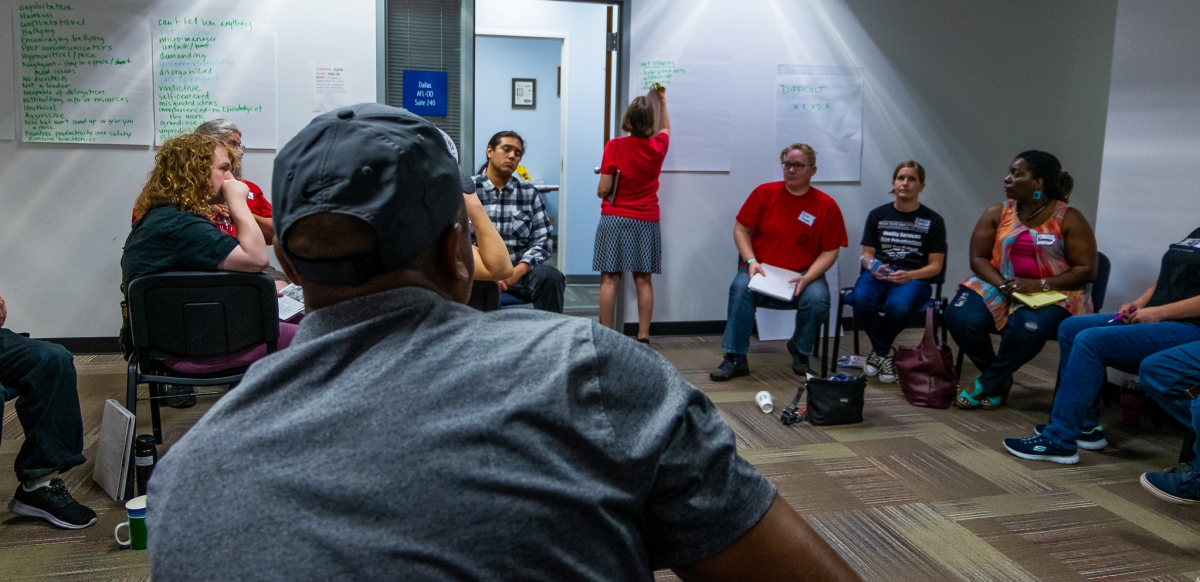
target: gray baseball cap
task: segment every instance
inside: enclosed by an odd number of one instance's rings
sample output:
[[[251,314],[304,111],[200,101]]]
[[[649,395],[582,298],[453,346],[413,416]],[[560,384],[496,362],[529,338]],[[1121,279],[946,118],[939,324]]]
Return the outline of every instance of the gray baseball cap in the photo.
[[[428,121],[406,110],[376,103],[363,103],[319,115],[280,150],[274,164],[273,188],[274,200],[273,218],[281,247],[304,280],[330,285],[360,285],[379,274],[397,270],[429,248],[455,220],[466,184],[447,136]],[[316,259],[297,256],[286,247],[288,231],[300,218],[323,212],[351,215],[369,223],[377,237],[376,253],[332,259]]]

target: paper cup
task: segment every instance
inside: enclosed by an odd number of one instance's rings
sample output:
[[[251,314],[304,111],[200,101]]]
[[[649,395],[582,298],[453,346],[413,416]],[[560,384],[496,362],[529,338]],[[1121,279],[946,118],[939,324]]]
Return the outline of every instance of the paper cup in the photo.
[[[772,395],[766,390],[758,392],[755,396],[755,400],[762,412],[770,414],[773,410],[773,402]]]
[[[133,498],[126,505],[129,520],[118,524],[114,530],[114,536],[118,544],[124,547],[131,547],[136,550],[145,550],[147,546],[147,532],[145,524],[146,508],[146,495]],[[122,527],[129,529],[129,539],[122,540],[119,532]]]

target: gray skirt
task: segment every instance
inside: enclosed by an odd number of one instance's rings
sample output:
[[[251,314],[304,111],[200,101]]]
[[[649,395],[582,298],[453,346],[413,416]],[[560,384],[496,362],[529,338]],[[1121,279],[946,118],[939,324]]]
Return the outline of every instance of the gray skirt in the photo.
[[[661,274],[661,236],[659,223],[603,214],[596,232],[593,265],[593,270],[604,272],[619,272],[628,271]]]

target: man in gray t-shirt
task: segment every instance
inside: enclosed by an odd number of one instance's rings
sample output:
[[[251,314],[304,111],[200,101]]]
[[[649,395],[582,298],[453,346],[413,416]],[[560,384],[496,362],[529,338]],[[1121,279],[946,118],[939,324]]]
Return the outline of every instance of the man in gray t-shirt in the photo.
[[[399,109],[368,103],[321,116],[280,151],[275,169],[277,251],[290,279],[303,283],[309,313],[289,348],[263,359],[159,462],[151,483],[148,516],[154,579],[648,580],[654,568],[670,568],[695,579],[857,579],[853,572],[736,452],[734,437],[711,403],[656,353],[588,320],[528,310],[482,313],[466,307],[473,270],[466,219],[453,162],[430,124]]]

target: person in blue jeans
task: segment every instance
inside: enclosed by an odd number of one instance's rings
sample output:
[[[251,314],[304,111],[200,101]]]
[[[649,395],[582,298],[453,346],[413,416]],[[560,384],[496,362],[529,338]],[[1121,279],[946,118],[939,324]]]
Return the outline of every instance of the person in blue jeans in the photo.
[[[897,379],[891,345],[914,314],[922,309],[931,295],[931,282],[941,274],[947,250],[945,223],[940,215],[920,203],[918,198],[925,185],[925,170],[918,162],[909,160],[899,164],[894,170],[892,183],[895,200],[872,210],[867,218],[861,243],[864,271],[855,284],[853,296],[854,315],[860,328],[867,334],[873,349],[865,364],[865,373],[869,376],[877,376],[884,383],[894,383]]]
[[[1139,379],[1141,387],[1161,408],[1196,434],[1200,436],[1200,342],[1194,342],[1163,351],[1144,360],[1140,368]],[[1200,437],[1193,442],[1192,459],[1187,463],[1159,472],[1148,472],[1142,475],[1140,481],[1145,489],[1160,499],[1175,503],[1200,503]]]
[[[1171,348],[1200,341],[1200,227],[1182,241],[1172,244],[1163,257],[1158,279],[1138,300],[1122,305],[1118,314],[1092,314],[1068,318],[1060,325],[1058,338],[1060,345],[1059,381],[1049,424],[1036,426],[1034,437],[1005,439],[1004,446],[1012,454],[1025,459],[1074,464],[1079,461],[1077,449],[1099,450],[1108,445],[1098,418],[1095,402],[1104,380],[1106,366],[1135,374],[1148,358]]]

